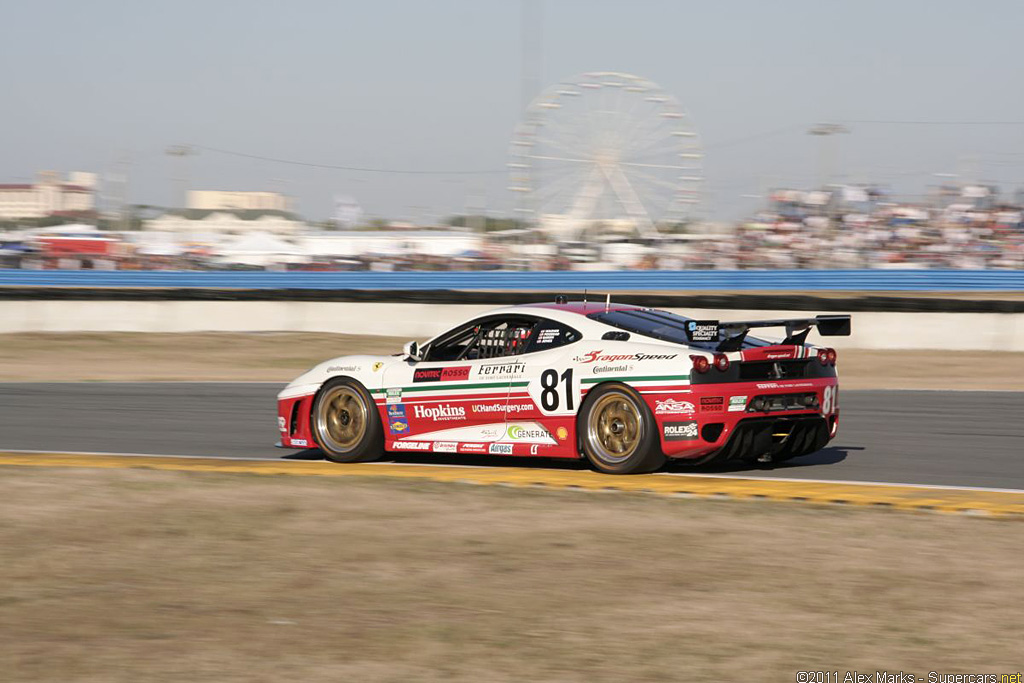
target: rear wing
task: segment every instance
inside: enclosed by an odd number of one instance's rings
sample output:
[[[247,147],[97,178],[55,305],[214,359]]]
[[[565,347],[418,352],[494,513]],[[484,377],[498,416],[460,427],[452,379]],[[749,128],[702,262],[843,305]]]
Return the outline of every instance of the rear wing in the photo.
[[[851,332],[851,315],[819,315],[812,318],[802,318],[767,320],[726,322],[712,321],[692,321],[686,325],[687,338],[691,341],[713,341],[720,339],[716,351],[739,351],[749,330],[756,328],[785,327],[787,337],[780,344],[803,345],[812,327],[817,327],[819,334],[823,336],[849,336]]]

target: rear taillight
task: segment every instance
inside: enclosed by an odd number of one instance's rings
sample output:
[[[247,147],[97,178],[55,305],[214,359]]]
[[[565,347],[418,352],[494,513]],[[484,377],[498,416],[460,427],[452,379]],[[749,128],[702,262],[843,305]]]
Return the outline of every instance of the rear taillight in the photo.
[[[817,357],[819,362],[823,365],[828,365],[828,349],[819,349],[817,353]]]
[[[723,372],[727,371],[730,365],[730,362],[727,355],[718,353],[720,354],[715,354],[713,362],[714,367],[719,371]]]
[[[827,355],[828,363],[833,366],[836,365],[837,357],[837,353],[835,349],[829,348],[827,351]]]
[[[693,365],[693,370],[702,374],[706,373],[710,368],[710,364],[708,360],[705,356],[697,355],[690,355]]]

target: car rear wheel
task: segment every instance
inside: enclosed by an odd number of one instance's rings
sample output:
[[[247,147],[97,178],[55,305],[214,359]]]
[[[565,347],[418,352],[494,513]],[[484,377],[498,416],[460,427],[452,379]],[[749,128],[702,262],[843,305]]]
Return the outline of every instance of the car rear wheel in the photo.
[[[618,384],[602,384],[591,390],[580,413],[579,426],[584,454],[595,468],[605,473],[622,474],[651,472],[662,466],[666,459],[661,449],[655,422],[647,406],[636,392],[626,386]]]
[[[312,410],[313,432],[318,445],[328,460],[346,463],[374,460],[382,455],[384,442],[381,421],[374,402],[364,387],[358,382],[346,378],[332,379],[324,384],[314,403]]]

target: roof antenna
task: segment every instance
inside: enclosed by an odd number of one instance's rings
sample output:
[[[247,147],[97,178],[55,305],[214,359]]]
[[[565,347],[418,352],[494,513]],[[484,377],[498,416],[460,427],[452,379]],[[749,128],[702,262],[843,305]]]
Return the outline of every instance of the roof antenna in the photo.
[[[610,292],[606,294],[606,308],[605,313],[609,312],[610,308]]]

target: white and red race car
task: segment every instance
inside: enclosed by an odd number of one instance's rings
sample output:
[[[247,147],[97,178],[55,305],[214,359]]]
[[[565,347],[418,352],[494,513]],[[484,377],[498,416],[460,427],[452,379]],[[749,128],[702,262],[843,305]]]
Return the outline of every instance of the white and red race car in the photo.
[[[321,363],[289,384],[278,396],[278,420],[282,447],[319,448],[328,459],[339,462],[369,461],[392,451],[587,458],[596,469],[611,474],[655,471],[670,458],[699,462],[734,460],[776,462],[820,450],[837,434],[839,417],[836,351],[804,344],[813,326],[822,336],[850,334],[850,317],[837,315],[800,319],[735,322],[695,320],[669,312],[636,306],[566,301],[560,296],[555,303],[513,306],[476,317],[421,344],[410,341],[400,355],[340,357]],[[750,328],[784,327],[786,337],[778,344],[747,336]]]

